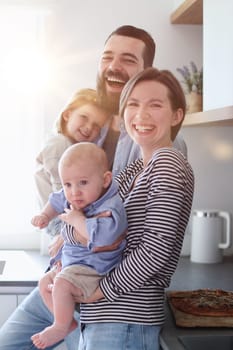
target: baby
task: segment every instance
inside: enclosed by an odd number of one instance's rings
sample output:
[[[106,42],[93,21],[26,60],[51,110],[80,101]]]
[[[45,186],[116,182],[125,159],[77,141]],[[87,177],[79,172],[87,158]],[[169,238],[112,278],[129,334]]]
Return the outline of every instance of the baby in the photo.
[[[83,142],[71,146],[64,152],[59,162],[59,173],[62,185],[67,202],[67,206],[59,217],[63,220],[62,234],[64,241],[61,253],[61,269],[56,265],[39,280],[40,293],[47,307],[54,315],[54,323],[39,333],[33,335],[31,338],[36,348],[43,349],[56,343],[62,339],[78,325],[73,316],[77,297],[81,302],[90,296],[96,289],[101,278],[121,261],[122,253],[126,242],[123,238],[127,228],[127,219],[123,204],[118,192],[117,184],[112,179],[112,174],[108,169],[107,157],[103,149],[93,143]],[[60,213],[48,202],[40,215],[35,216],[32,220],[33,225],[41,228],[45,226]],[[100,214],[106,212],[111,212],[110,216]],[[107,249],[112,245],[115,249]],[[118,245],[113,244],[119,241]]]

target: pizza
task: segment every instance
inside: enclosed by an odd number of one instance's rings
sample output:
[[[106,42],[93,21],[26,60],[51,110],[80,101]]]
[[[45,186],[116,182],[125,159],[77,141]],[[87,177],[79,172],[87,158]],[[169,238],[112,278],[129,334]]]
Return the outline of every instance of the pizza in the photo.
[[[233,317],[233,292],[229,291],[225,291],[220,289],[197,289],[199,290],[183,291],[172,291],[167,293],[169,302],[171,306],[175,309],[183,312],[187,314],[198,316],[223,317]]]

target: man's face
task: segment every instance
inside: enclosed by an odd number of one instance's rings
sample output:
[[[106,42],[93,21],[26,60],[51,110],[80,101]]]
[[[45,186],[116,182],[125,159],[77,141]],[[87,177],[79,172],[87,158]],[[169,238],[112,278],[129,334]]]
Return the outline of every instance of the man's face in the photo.
[[[106,43],[99,63],[97,79],[97,88],[98,92],[102,98],[103,102],[111,112],[117,114],[119,107],[119,100],[122,89],[128,80],[133,76],[144,69],[144,64],[143,53],[145,46],[144,42],[138,39],[117,35],[112,35]]]

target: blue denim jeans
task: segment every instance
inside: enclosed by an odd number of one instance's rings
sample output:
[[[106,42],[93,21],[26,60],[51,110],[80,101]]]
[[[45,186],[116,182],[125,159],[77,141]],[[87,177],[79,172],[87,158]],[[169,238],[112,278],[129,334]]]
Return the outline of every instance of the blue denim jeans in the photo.
[[[160,327],[152,326],[133,325],[118,323],[99,323],[85,325],[81,338],[80,335],[80,326],[76,329],[65,338],[65,342],[68,350],[126,350],[159,350],[159,337]],[[45,306],[40,296],[38,288],[35,288],[25,299],[14,312],[0,330],[0,350],[34,350],[38,349],[32,343],[30,338],[35,333],[39,332],[53,322],[53,316]],[[79,314],[75,311],[75,317],[79,323]],[[45,349],[50,350],[55,348],[55,346]],[[80,345],[79,343],[80,336]]]
[[[53,316],[44,304],[40,296],[38,288],[35,288],[24,300],[18,307],[3,326],[1,327],[0,332],[0,350],[31,350],[37,349],[33,344],[30,338],[35,333],[39,332],[46,327],[50,325],[53,321]],[[65,342],[67,346],[68,350],[77,350],[79,341],[80,332],[80,328],[78,327],[66,337]],[[78,321],[79,314],[75,312],[75,317]],[[46,348],[46,350],[55,348],[55,346]]]
[[[79,345],[78,350],[147,350],[160,350],[159,341],[159,335],[161,327],[157,326],[139,325],[135,324],[113,323],[97,323],[93,324],[86,324],[83,329],[81,333]]]

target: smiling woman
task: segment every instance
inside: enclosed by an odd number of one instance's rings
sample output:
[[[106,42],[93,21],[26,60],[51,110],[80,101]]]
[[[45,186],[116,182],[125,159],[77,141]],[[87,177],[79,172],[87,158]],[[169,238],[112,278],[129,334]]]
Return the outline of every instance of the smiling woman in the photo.
[[[21,6],[1,6],[0,17],[0,76],[1,114],[0,147],[1,170],[0,174],[1,192],[0,210],[1,214],[0,243],[1,249],[16,248],[35,248],[39,243],[39,234],[33,234],[33,229],[30,223],[31,216],[35,211],[34,179],[33,178],[35,154],[40,144],[43,133],[43,120],[42,89],[46,83],[47,69],[41,49],[44,13]]]

